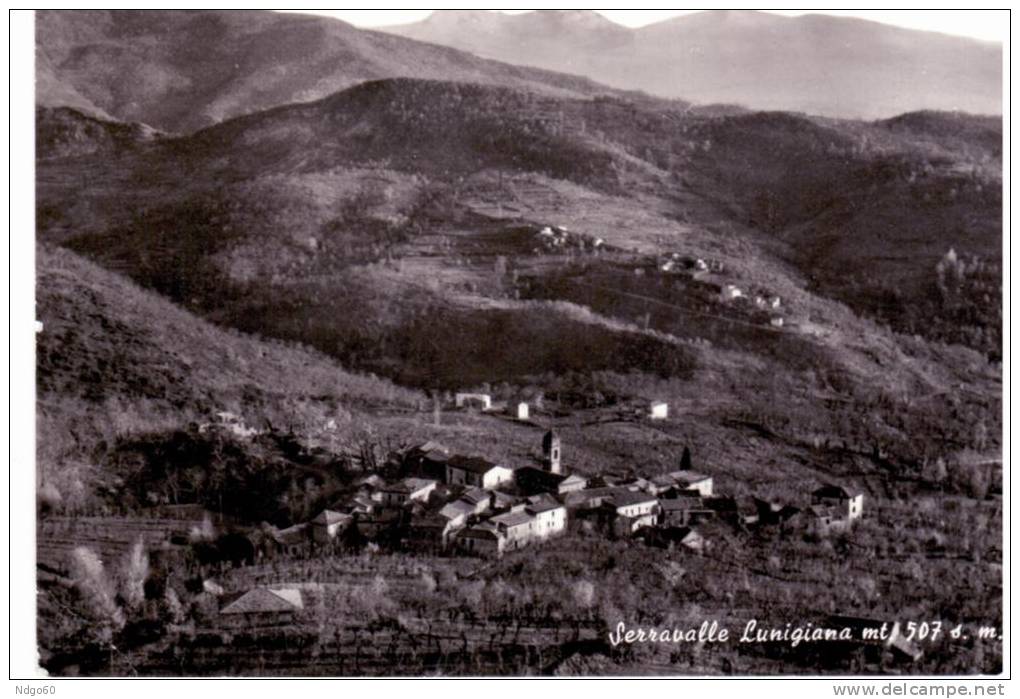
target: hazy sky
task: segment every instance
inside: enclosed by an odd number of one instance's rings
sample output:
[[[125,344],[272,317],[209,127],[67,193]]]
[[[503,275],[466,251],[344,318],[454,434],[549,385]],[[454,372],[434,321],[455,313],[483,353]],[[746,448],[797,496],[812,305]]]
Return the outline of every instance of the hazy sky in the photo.
[[[856,17],[909,28],[953,34],[991,41],[1005,41],[1009,31],[1009,10],[850,10],[830,11],[826,10],[824,14]],[[374,27],[418,21],[428,16],[432,10],[302,10],[301,12],[333,16],[361,27]],[[627,26],[636,27],[693,12],[680,10],[596,10],[613,21]],[[789,17],[809,13],[805,10],[772,11]],[[509,13],[516,13],[522,10],[500,10]]]

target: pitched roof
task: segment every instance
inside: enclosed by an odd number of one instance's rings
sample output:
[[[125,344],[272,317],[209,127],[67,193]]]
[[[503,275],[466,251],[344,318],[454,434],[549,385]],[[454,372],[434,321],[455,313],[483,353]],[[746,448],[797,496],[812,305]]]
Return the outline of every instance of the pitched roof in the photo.
[[[681,511],[695,509],[707,509],[707,508],[700,497],[683,496],[675,498],[667,498],[659,499],[660,507],[665,511]]]
[[[712,477],[705,474],[687,470],[678,470],[669,473],[668,476],[678,483],[681,484],[691,484],[708,480]]]
[[[515,470],[515,477],[519,480],[523,478],[531,478],[549,483],[553,485],[557,485],[569,477],[565,475],[559,474],[532,466],[524,466]]]
[[[384,492],[411,494],[432,486],[436,485],[437,481],[429,479],[425,479],[410,477],[379,489]]]
[[[433,453],[437,453],[444,456],[448,455],[448,449],[441,444],[433,440],[429,440],[408,450],[408,453],[415,453],[425,455],[429,455]]]
[[[286,544],[292,544],[299,543],[305,540],[308,526],[307,524],[298,524],[288,528],[271,532],[271,536],[277,543]]]
[[[555,498],[547,494],[543,494],[528,498],[528,503],[526,511],[536,514],[562,508],[565,506]]]
[[[527,524],[533,521],[533,516],[527,512],[521,511],[511,512],[493,517],[488,521],[501,525],[510,528]]]
[[[322,526],[329,526],[333,524],[348,522],[353,518],[349,515],[327,509],[323,511],[311,521],[312,524]]]
[[[657,502],[657,498],[653,495],[638,491],[633,491],[625,490],[618,490],[612,494],[611,498],[612,504],[618,508],[648,502]]]
[[[449,458],[447,462],[450,467],[478,474],[484,474],[497,467],[498,465],[487,460],[481,457],[455,455]]]
[[[444,529],[450,524],[449,520],[445,517],[433,514],[422,514],[413,516],[410,523],[411,528],[426,529],[431,529],[435,528]]]
[[[478,525],[461,531],[458,535],[458,537],[477,539],[490,539],[497,540],[503,537],[494,527],[483,525]]]
[[[488,491],[494,496],[495,502],[495,506],[498,508],[512,505],[516,502],[517,498],[501,491],[492,490],[494,491]]]
[[[489,501],[491,497],[490,493],[482,488],[473,487],[464,491],[460,499],[471,504],[477,504]]]
[[[846,489],[841,486],[829,484],[816,489],[813,493],[814,497],[825,498],[829,498],[843,500],[848,500],[853,497]]]
[[[274,590],[267,588],[256,588],[240,594],[229,596],[221,608],[221,613],[226,614],[273,613],[296,611],[303,608],[303,602],[300,590],[293,588],[287,588]]]
[[[474,513],[475,509],[473,504],[460,500],[448,503],[440,509],[439,514],[446,519],[454,519]]]
[[[807,510],[809,514],[817,518],[830,518],[837,519],[841,518],[844,514],[841,510],[831,505],[822,505],[816,504],[808,507]]]

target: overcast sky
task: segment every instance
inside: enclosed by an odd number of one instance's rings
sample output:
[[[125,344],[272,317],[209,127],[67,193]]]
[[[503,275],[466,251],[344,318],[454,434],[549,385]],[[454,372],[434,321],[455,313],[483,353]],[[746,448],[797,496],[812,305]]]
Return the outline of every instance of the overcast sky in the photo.
[[[830,11],[826,10],[824,14],[856,17],[909,28],[953,34],[991,41],[1005,41],[1009,31],[1009,10],[860,10]],[[431,14],[432,10],[302,10],[301,12],[333,16],[361,27],[375,27],[419,21]],[[627,26],[636,27],[693,12],[681,10],[596,10],[613,21]],[[805,10],[773,11],[778,14],[793,16],[809,13]],[[509,13],[522,12],[519,10],[500,10]]]

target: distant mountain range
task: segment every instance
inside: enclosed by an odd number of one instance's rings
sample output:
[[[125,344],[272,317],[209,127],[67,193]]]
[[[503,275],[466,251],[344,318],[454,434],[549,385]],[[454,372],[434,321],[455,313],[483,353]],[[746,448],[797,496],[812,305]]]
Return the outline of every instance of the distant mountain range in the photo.
[[[448,48],[429,45],[388,34],[362,30],[335,19],[264,11],[187,12],[183,11],[41,11],[36,13],[37,73],[37,105],[71,107],[95,116],[145,124],[165,131],[189,132],[233,117],[289,103],[311,101],[367,80],[395,77],[429,78],[514,87],[549,95],[576,96],[614,92],[585,78],[494,62]]]
[[[592,11],[538,11],[516,15],[487,11],[441,11],[418,23],[380,28],[390,33],[465,50],[487,58],[586,76],[608,85],[703,103],[734,103],[754,109],[787,110],[844,118],[884,118],[921,109],[954,110],[985,114],[1001,114],[1001,45],[958,37],[911,30],[855,19],[810,14],[794,18],[753,11],[706,11],[634,29],[621,26]]]

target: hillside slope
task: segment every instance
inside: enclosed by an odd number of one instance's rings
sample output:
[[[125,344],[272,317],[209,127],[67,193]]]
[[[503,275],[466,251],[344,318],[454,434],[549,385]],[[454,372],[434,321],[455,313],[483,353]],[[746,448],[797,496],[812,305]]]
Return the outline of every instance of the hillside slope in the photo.
[[[518,15],[442,10],[415,24],[381,28],[387,32],[470,51],[492,59],[589,76],[604,83],[670,98],[680,97],[700,103],[733,103],[756,109],[789,110],[845,118],[882,118],[920,109],[953,110],[992,114],[1002,113],[1001,47],[994,44],[845,18],[817,15],[789,18],[762,12],[738,11],[710,11],[688,15],[632,30],[612,23],[595,12],[542,10]]]
[[[189,425],[217,421],[217,412],[232,412],[255,429],[290,432],[307,444],[327,444],[341,453],[364,426],[364,412],[378,406],[415,408],[422,396],[379,379],[353,375],[318,353],[290,344],[259,340],[213,326],[152,293],[69,252],[44,245],[37,248],[37,316],[44,326],[37,336],[38,427],[39,433],[38,480],[70,507],[91,505],[96,491],[112,484],[105,460],[118,442],[190,429]]]
[[[994,449],[1001,413],[997,363],[1001,305],[954,291],[931,308],[924,291],[949,247],[968,260],[978,254],[992,270],[998,259],[997,153],[982,120],[933,145],[942,117],[924,114],[896,125],[820,120],[774,113],[710,117],[612,99],[562,100],[497,88],[432,81],[391,80],[361,85],[323,100],[242,117],[186,137],[139,144],[113,158],[84,155],[46,160],[39,169],[40,237],[72,248],[221,325],[313,346],[348,366],[437,392],[486,385],[504,399],[523,389],[555,394],[563,412],[593,411],[579,427],[597,465],[634,439],[601,424],[618,411],[659,397],[683,408],[685,434],[744,477],[782,450],[784,478],[804,477],[797,467],[893,474],[915,473],[933,456],[963,449]],[[697,276],[660,270],[667,254],[709,260],[713,268]],[[564,249],[543,242],[538,231],[553,224],[579,236]],[[872,304],[892,278],[900,289],[900,306]],[[756,440],[731,440],[744,429],[765,429],[771,452]],[[726,284],[744,289],[744,302],[720,299]],[[967,167],[955,197],[939,192]],[[853,276],[882,262],[878,277]],[[769,311],[753,299],[781,298]],[[975,224],[967,236],[957,227],[967,219]],[[920,336],[893,333],[885,322]]]
[[[518,176],[542,177],[577,187],[627,212],[619,225],[597,229],[604,239],[621,236],[641,250],[657,249],[672,224],[636,225],[650,205],[687,234],[734,226],[770,256],[794,266],[812,288],[905,331],[959,342],[996,356],[1002,316],[981,298],[1000,287],[1001,128],[994,119],[920,112],[884,122],[821,120],[777,112],[714,117],[612,98],[565,100],[503,88],[404,79],[369,82],[313,103],[283,107],[229,121],[182,139],[163,140],[122,154],[119,162],[90,163],[95,173],[89,194],[70,201],[68,192],[80,184],[68,174],[81,164],[57,158],[40,174],[41,230],[52,241],[74,236],[76,249],[92,252],[186,304],[212,293],[211,304],[222,303],[221,274],[239,280],[335,273],[335,266],[378,259],[390,248],[436,226],[429,211],[446,202],[439,219],[470,213],[470,191],[498,186],[484,196],[511,204],[518,196],[504,180]],[[972,268],[954,294],[940,299],[936,266],[951,249]],[[147,251],[154,246],[169,256],[157,266]],[[121,195],[127,186],[137,197],[124,207]],[[485,211],[472,225],[482,225],[494,215]],[[731,264],[746,266],[747,257],[737,256]],[[53,119],[40,115],[45,130]],[[560,200],[561,213],[573,196]]]
[[[337,20],[311,16],[257,11],[192,12],[172,11],[39,11],[36,16],[37,70],[37,104],[44,106],[68,106],[92,115],[142,123],[170,132],[187,132],[232,117],[287,103],[314,100],[365,80],[393,77],[437,78],[520,87],[549,94],[586,95],[612,91],[583,78],[497,63],[447,48],[428,45],[387,34],[360,30]]]

